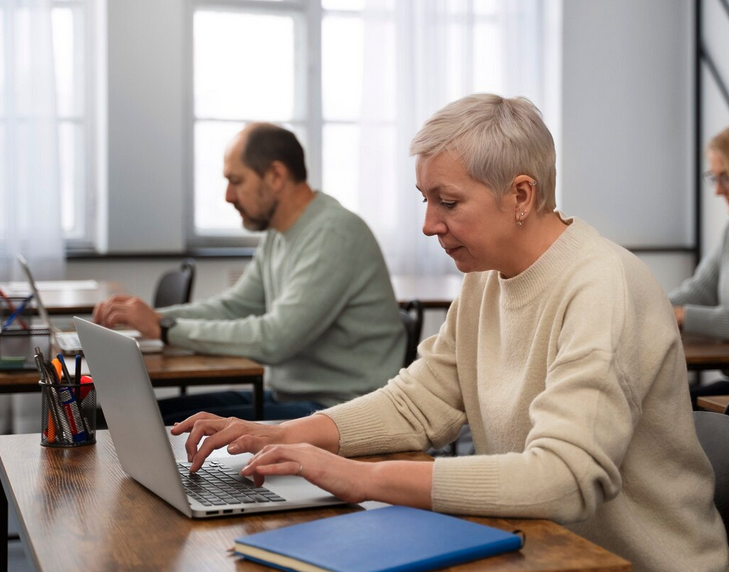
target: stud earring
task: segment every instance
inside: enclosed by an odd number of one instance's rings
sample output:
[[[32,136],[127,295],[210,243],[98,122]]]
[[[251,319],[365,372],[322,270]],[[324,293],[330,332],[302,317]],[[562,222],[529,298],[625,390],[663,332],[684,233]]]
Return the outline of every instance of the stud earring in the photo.
[[[533,187],[537,185],[537,182],[534,180],[533,180],[529,182],[529,185]]]

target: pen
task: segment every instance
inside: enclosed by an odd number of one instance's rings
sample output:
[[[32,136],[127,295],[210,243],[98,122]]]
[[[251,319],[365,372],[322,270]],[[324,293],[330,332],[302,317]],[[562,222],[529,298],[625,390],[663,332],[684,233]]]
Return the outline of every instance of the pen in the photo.
[[[42,361],[44,357],[39,347],[35,347],[34,350],[35,353],[34,358],[39,374],[41,383],[48,384],[46,371]]]
[[[82,357],[79,353],[75,357],[75,376],[74,381],[77,386],[81,383],[81,365]]]
[[[81,402],[79,398],[80,392],[80,387],[73,388],[74,383],[67,368],[64,357],[62,353],[58,353],[57,356],[58,360],[61,364],[64,378],[70,387],[68,389],[69,393],[73,398],[73,403],[71,403],[71,409],[74,415],[78,414],[78,419],[80,419],[84,434],[83,439],[78,440],[85,440],[88,433],[87,425],[83,413],[80,408]],[[80,373],[80,363],[81,355],[76,355],[76,371],[77,377]]]
[[[26,305],[32,298],[34,294],[29,294],[21,303],[11,314],[8,318],[3,325],[3,329],[7,329],[12,323],[24,310]]]
[[[66,365],[65,360],[62,353],[58,353],[57,358],[61,365],[62,375],[64,382],[68,385],[72,385],[73,383],[72,379]]]
[[[85,424],[77,402],[73,394],[68,386],[63,384],[59,386],[59,395],[62,406],[65,413],[65,417],[70,427],[72,440],[74,442],[81,442],[86,440],[87,436],[85,428]]]
[[[68,433],[65,427],[71,425],[62,423],[61,418],[66,418],[64,407],[60,400],[60,396],[57,389],[53,385],[50,389],[57,422],[59,436],[66,441],[73,441],[73,435]],[[45,367],[48,383],[58,385],[62,381],[60,380],[61,366],[56,359],[55,364],[49,360],[45,359],[43,363]],[[60,436],[64,434],[67,436]]]
[[[12,315],[16,310],[15,306],[10,298],[6,295],[4,291],[0,288],[0,296],[5,302],[8,308]],[[19,321],[22,327],[27,330],[28,326],[25,323],[21,318]]]
[[[45,360],[46,370],[52,383],[56,384],[60,384],[60,363],[57,363],[57,359],[52,362],[49,360]]]
[[[45,433],[46,439],[48,443],[54,443],[56,440],[56,435],[60,435],[62,428],[58,417],[58,413],[56,409],[56,402],[53,388],[49,386],[47,395],[48,401],[48,413],[46,422],[47,426]],[[34,347],[34,358],[39,374],[41,383],[46,384],[50,384],[44,362],[44,357],[40,347]]]

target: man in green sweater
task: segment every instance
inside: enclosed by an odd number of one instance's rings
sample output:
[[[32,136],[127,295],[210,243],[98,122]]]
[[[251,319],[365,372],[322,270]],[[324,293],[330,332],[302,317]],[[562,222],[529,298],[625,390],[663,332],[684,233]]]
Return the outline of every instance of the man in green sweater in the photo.
[[[239,211],[246,229],[265,232],[254,257],[235,286],[208,300],[156,310],[137,297],[117,296],[96,306],[94,320],[110,328],[122,324],[139,330],[144,336],[205,353],[245,356],[269,365],[263,415],[269,419],[296,418],[361,395],[383,385],[402,366],[405,349],[405,336],[384,258],[368,226],[356,215],[342,207],[334,198],[312,190],[307,183],[303,149],[292,132],[271,124],[257,123],[249,125],[231,141],[225,153],[224,175],[228,181],[225,199]],[[161,400],[159,405],[168,424],[200,410],[212,411],[225,416],[252,418],[251,391],[229,391]]]

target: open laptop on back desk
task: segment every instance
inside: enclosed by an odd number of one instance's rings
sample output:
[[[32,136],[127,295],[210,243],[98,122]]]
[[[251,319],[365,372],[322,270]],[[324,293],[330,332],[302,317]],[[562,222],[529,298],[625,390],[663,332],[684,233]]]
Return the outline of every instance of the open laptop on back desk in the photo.
[[[341,500],[310,483],[301,477],[289,476],[268,477],[264,487],[255,487],[252,481],[238,474],[251,455],[247,454],[221,460],[210,458],[196,474],[190,474],[188,463],[175,460],[167,431],[163,423],[140,349],[133,340],[119,333],[76,317],[74,321],[83,346],[85,355],[119,460],[126,473],[188,517],[201,518],[232,514],[266,512],[344,504]]]
[[[51,343],[63,353],[67,355],[75,355],[82,352],[82,347],[76,331],[62,331],[53,325],[48,312],[41,297],[32,273],[28,264],[24,257],[19,253],[17,259],[25,275],[32,293],[37,305],[38,313],[45,327],[49,329],[51,333]],[[143,352],[148,353],[161,352],[164,346],[161,340],[155,340],[142,337],[141,333],[135,330],[119,330],[119,332],[136,340]]]

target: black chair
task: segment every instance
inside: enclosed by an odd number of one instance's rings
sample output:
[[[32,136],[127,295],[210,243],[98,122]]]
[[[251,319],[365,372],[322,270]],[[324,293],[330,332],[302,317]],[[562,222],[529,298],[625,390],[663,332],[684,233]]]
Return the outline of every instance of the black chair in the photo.
[[[404,307],[400,308],[400,316],[407,335],[406,353],[404,358],[403,367],[407,367],[417,358],[417,347],[420,341],[423,321],[423,306],[419,300],[410,300]]]
[[[162,275],[157,284],[153,303],[155,308],[159,308],[179,304],[187,303],[190,301],[195,275],[195,261],[191,258],[187,258],[182,261],[179,270],[170,271]]]
[[[716,484],[714,496],[714,501],[726,527],[729,523],[729,415],[704,411],[694,411],[694,420],[699,441],[711,463],[716,477]]]

